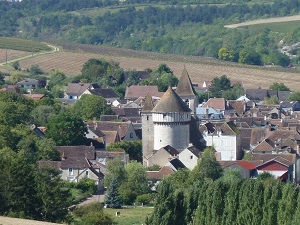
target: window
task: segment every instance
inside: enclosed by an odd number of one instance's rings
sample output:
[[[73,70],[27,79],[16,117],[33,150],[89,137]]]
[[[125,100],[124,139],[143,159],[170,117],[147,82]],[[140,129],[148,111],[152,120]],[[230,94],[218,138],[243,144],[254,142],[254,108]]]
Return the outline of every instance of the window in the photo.
[[[86,171],[85,173],[86,177],[89,177],[89,171]]]
[[[130,138],[133,138],[133,133],[130,133]]]
[[[190,159],[193,159],[193,155],[192,156],[191,154]]]
[[[71,168],[69,168],[69,176],[73,176],[73,169]]]
[[[147,114],[147,120],[149,120],[149,116]]]

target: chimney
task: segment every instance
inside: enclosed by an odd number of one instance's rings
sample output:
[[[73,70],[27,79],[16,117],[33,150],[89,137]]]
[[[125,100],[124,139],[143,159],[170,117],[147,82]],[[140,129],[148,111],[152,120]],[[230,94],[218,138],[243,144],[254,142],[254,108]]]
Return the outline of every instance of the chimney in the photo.
[[[209,108],[206,108],[206,119],[209,120]]]

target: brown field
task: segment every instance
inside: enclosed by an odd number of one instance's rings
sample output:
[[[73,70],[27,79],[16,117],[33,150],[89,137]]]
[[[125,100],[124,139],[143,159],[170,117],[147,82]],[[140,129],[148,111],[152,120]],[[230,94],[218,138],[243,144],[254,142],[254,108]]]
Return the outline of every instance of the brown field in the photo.
[[[226,75],[233,81],[241,81],[245,88],[268,88],[274,82],[282,82],[292,90],[298,91],[300,83],[300,72],[295,69],[271,68],[244,65],[221,61],[211,58],[187,56],[172,55],[153,53],[149,53],[131,50],[117,49],[99,46],[68,44],[55,44],[60,47],[60,51],[49,54],[35,56],[31,58],[21,59],[20,62],[22,68],[29,68],[34,64],[38,64],[43,70],[47,72],[53,69],[57,69],[68,75],[80,75],[83,64],[90,58],[95,58],[118,62],[124,70],[136,69],[137,70],[144,70],[147,68],[156,69],[160,64],[165,63],[173,70],[176,76],[180,76],[185,65],[193,83],[202,83],[203,81],[210,80],[217,76]]]
[[[6,61],[6,55],[8,61],[14,59],[18,58],[28,55],[32,54],[29,52],[21,51],[17,50],[13,50],[9,49],[6,51],[6,49],[0,49],[0,63],[5,63]]]
[[[59,225],[56,223],[51,223],[39,221],[30,220],[22,219],[15,218],[5,217],[0,216],[0,225]]]

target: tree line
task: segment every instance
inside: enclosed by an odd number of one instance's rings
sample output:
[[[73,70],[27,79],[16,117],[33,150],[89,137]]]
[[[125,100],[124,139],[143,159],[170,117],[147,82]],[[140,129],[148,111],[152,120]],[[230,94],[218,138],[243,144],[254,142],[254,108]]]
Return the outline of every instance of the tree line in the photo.
[[[159,186],[153,214],[147,218],[146,224],[157,225],[195,224],[199,225],[220,224],[229,225],[233,224],[242,225],[249,224],[253,225],[298,224],[300,217],[300,200],[299,187],[293,183],[284,183],[267,173],[260,174],[257,179],[245,179],[241,178],[239,170],[230,170],[223,172],[220,166],[215,159],[213,148],[207,148],[204,152],[197,166],[190,172],[187,170],[180,170],[165,179]]]

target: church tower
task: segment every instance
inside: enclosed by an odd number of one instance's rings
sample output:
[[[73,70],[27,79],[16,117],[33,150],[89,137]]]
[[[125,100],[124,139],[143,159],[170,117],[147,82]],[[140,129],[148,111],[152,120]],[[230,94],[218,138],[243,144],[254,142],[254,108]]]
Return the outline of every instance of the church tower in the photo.
[[[180,78],[178,84],[176,91],[176,92],[188,106],[192,111],[192,115],[196,116],[196,107],[198,106],[199,102],[198,97],[194,89],[191,81],[187,71],[185,67]]]
[[[178,150],[184,150],[189,145],[190,139],[190,132],[191,110],[187,105],[176,93],[171,87],[166,92],[161,99],[152,110],[152,114],[154,142],[154,150],[158,150],[163,147],[169,145]]]
[[[153,100],[152,102],[152,97],[149,92],[148,92],[146,96],[144,105],[141,112],[142,122],[142,141],[143,159],[143,163],[146,164],[149,157],[153,154],[154,144],[154,133],[153,129],[152,112],[151,112],[154,107]]]

